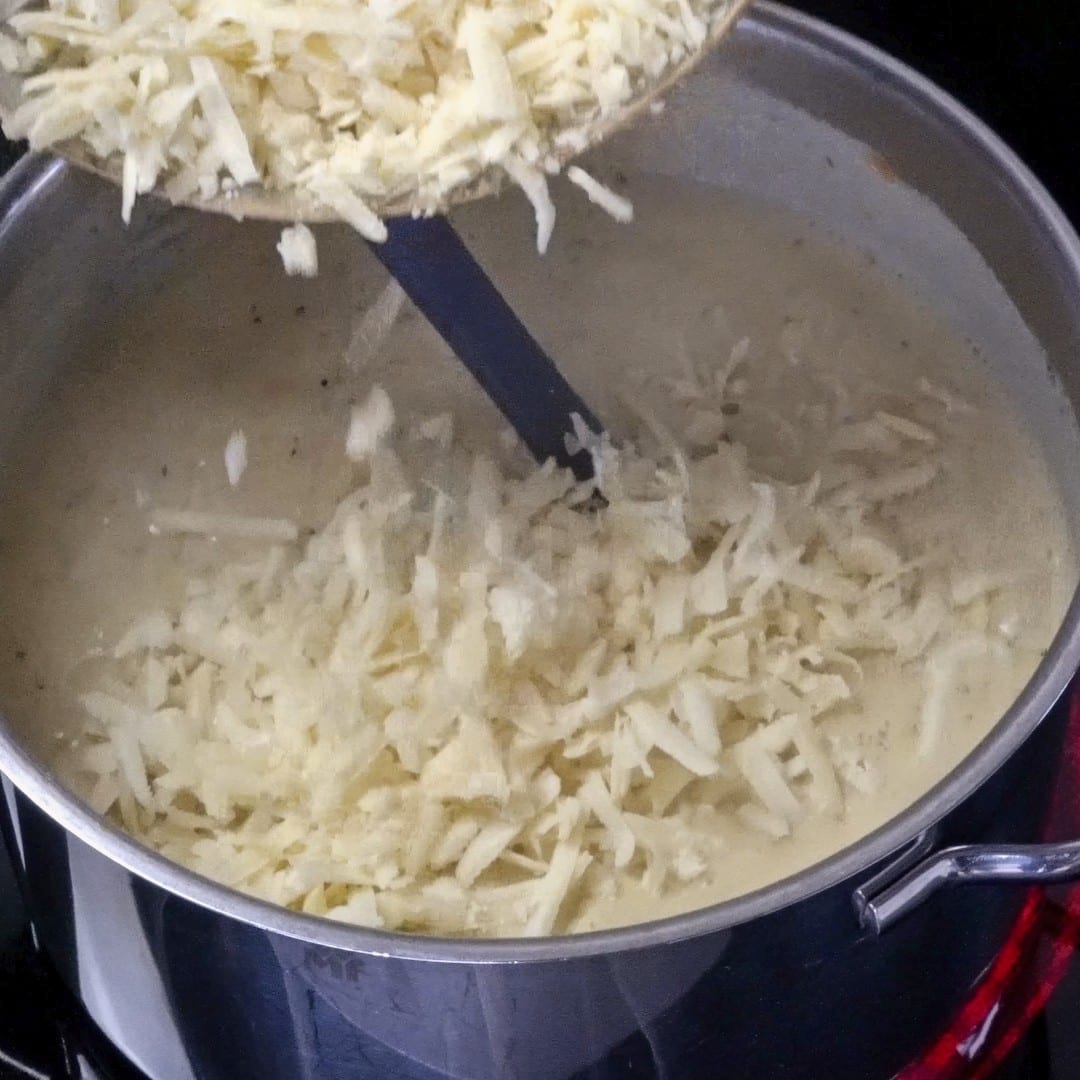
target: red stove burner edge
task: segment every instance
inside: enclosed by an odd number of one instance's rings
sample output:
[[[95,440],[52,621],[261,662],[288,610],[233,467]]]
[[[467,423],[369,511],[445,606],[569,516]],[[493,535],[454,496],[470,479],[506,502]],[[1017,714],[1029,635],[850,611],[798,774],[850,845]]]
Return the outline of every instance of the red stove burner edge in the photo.
[[[900,1072],[895,1080],[988,1080],[1006,1060],[1041,1012],[1066,974],[1080,944],[1080,884],[1062,888],[1032,888],[1004,946],[950,1026],[917,1061]],[[1080,685],[1073,690],[1064,753],[1045,837],[1052,842],[1080,838]]]

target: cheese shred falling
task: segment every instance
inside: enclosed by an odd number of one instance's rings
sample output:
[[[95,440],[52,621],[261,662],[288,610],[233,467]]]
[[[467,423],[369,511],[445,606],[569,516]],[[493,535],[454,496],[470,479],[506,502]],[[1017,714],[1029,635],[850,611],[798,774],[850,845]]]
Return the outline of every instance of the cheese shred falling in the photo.
[[[582,926],[592,903],[633,885],[659,897],[724,878],[725,837],[740,829],[772,844],[815,816],[843,814],[847,800],[881,782],[859,748],[830,733],[828,719],[860,708],[862,668],[875,655],[900,658],[927,681],[919,751],[932,754],[947,718],[941,705],[962,660],[1005,647],[972,633],[930,550],[905,550],[892,524],[911,494],[913,468],[930,485],[945,427],[891,412],[881,430],[904,436],[862,454],[845,448],[806,483],[784,482],[754,470],[744,447],[726,437],[685,450],[651,421],[652,436],[620,448],[580,428],[605,500],[550,462],[515,477],[455,442],[445,417],[399,434],[389,396],[377,386],[353,414],[347,441],[359,481],[322,528],[301,541],[294,523],[155,509],[152,519],[161,533],[249,536],[250,558],[194,580],[180,610],[144,615],[112,651],[112,671],[81,700],[91,726],[77,753],[92,782],[92,803],[166,856],[229,885],[298,910],[353,923],[426,933],[483,936],[543,935]],[[723,391],[702,390],[694,406],[723,416]],[[748,353],[745,341],[732,354],[729,375]]]
[[[300,222],[282,230],[277,249],[282,259],[286,273],[292,276],[300,276],[313,279],[318,273],[318,260],[316,239],[310,228]]]
[[[117,166],[123,185],[122,216],[128,221],[136,196],[159,188],[172,200],[208,200],[253,184],[332,211],[374,242],[386,240],[386,228],[371,207],[391,206],[431,215],[482,177],[509,178],[524,188],[536,211],[538,249],[545,250],[555,219],[546,184],[566,154],[579,151],[588,126],[609,119],[645,85],[660,78],[734,16],[733,0],[621,0],[512,2],[490,6],[471,0],[420,0],[407,4],[366,0],[146,0],[127,5],[90,0],[45,0],[40,10],[17,3],[0,30],[0,66],[7,74],[0,93],[0,117],[9,139],[27,138],[35,150],[79,140],[96,160]],[[631,215],[625,201],[578,171],[572,179],[621,222]],[[296,236],[282,239],[288,264]]]

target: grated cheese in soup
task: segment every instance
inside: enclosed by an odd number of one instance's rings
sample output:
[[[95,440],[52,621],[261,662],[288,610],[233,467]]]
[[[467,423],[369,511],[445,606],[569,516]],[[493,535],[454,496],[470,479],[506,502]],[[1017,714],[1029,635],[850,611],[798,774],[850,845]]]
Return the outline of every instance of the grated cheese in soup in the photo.
[[[843,815],[848,791],[874,792],[879,781],[864,756],[821,726],[840,706],[859,709],[865,657],[878,654],[901,656],[926,683],[918,752],[933,755],[943,721],[941,705],[965,656],[1008,648],[1001,632],[971,616],[982,589],[952,589],[939,553],[908,546],[887,515],[936,478],[950,424],[879,411],[840,429],[836,452],[804,483],[787,483],[751,468],[745,447],[726,438],[684,449],[651,417],[652,438],[621,447],[578,426],[571,440],[589,450],[606,507],[594,508],[593,487],[549,463],[514,478],[488,458],[436,443],[394,438],[395,410],[380,386],[353,412],[347,440],[360,480],[322,529],[302,545],[260,550],[191,584],[180,611],[141,619],[120,641],[108,681],[80,698],[95,732],[80,761],[95,777],[95,804],[166,855],[192,868],[281,904],[364,924],[448,934],[545,935],[582,916],[592,897],[630,880],[659,898],[694,881],[724,859],[724,820],[737,821],[774,843],[811,817]],[[681,389],[683,399],[722,424],[727,398],[703,372]],[[431,485],[432,456],[450,453],[460,483]],[[726,381],[739,377],[751,345],[743,340],[724,369]],[[154,520],[185,522],[158,509]],[[250,535],[274,539],[268,525]]]
[[[745,199],[663,177],[631,184],[641,220],[631,235],[593,218],[584,198],[570,203],[541,286],[512,229],[515,199],[462,210],[458,226],[501,288],[614,434],[614,444],[579,433],[597,460],[607,508],[580,505],[592,491],[530,460],[462,366],[344,230],[329,230],[320,255],[329,273],[303,284],[273,272],[272,230],[199,217],[192,255],[137,280],[135,296],[97,338],[88,335],[22,429],[2,475],[5,512],[0,547],[0,698],[21,740],[80,796],[165,855],[241,890],[337,920],[433,933],[494,935],[594,930],[696,909],[776,882],[842,849],[904,810],[973,750],[1032,675],[1074,592],[1077,563],[1054,474],[979,356],[864,257],[834,247],[805,224]],[[222,448],[242,427],[253,461],[235,488],[222,467]],[[675,251],[677,270],[654,272]]]

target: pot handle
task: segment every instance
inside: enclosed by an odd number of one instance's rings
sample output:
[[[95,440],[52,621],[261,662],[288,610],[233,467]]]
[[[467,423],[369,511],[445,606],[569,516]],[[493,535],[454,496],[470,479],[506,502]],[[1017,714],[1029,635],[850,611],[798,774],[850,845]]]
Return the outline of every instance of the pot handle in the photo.
[[[929,855],[936,837],[932,829],[919,837],[907,851],[888,867],[855,891],[853,900],[860,927],[880,935],[944,886],[981,883],[1000,884],[1050,884],[1080,880],[1080,841],[1024,845],[975,845],[955,846]]]

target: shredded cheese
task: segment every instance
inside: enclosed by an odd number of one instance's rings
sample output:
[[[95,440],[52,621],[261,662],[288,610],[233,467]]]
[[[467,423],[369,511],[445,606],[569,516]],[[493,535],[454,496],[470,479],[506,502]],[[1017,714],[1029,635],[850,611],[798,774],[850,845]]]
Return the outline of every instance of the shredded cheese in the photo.
[[[599,206],[618,222],[627,223],[633,221],[633,206],[631,202],[607,188],[577,165],[568,167],[566,174],[568,179],[583,190],[591,202]]]
[[[310,228],[300,222],[283,230],[277,247],[286,272],[291,276],[315,277],[318,273],[317,247],[315,237]]]
[[[346,442],[346,455],[354,461],[360,461],[371,456],[392,429],[395,419],[393,407],[389,397],[381,387],[375,387],[363,404],[353,407]]]
[[[245,434],[241,429],[232,434],[227,442],[224,453],[224,459],[227,477],[230,485],[234,487],[238,485],[247,467],[247,442]]]
[[[149,530],[156,534],[187,534],[210,537],[228,537],[288,543],[297,539],[298,531],[294,523],[285,519],[248,517],[239,515],[159,508],[150,512]]]
[[[936,482],[935,463],[948,427],[892,411],[866,417],[891,435],[856,453],[847,442],[807,483],[788,483],[753,470],[744,447],[723,439],[685,449],[651,417],[639,448],[577,427],[576,439],[592,455],[604,505],[596,507],[593,488],[547,462],[522,477],[462,448],[446,415],[412,422],[399,433],[389,396],[377,385],[353,414],[347,438],[359,485],[302,546],[291,522],[158,509],[147,511],[158,531],[240,536],[277,545],[193,582],[179,611],[147,613],[110,650],[109,671],[82,699],[90,730],[79,760],[91,779],[92,802],[171,859],[282,905],[363,925],[463,935],[543,935],[571,927],[593,901],[631,882],[658,896],[723,875],[726,829],[748,830],[766,842],[789,836],[811,817],[843,814],[849,798],[872,794],[882,779],[856,746],[830,732],[829,718],[861,706],[863,665],[874,654],[896,657],[926,682],[918,750],[932,753],[948,720],[945,702],[964,662],[1006,645],[961,618],[994,584],[986,575],[948,581],[928,549],[908,550],[893,524],[912,491]],[[692,403],[719,413],[750,344],[741,342],[718,377],[693,379]]]
[[[396,279],[391,278],[371,306],[366,309],[355,325],[345,354],[346,366],[355,369],[361,368],[372,362],[387,339],[404,306],[406,294]]]
[[[9,12],[0,41],[0,64],[19,80],[17,99],[2,116],[5,133],[42,150],[76,138],[99,160],[120,163],[123,182],[122,213],[128,221],[136,195],[160,188],[172,199],[211,199],[255,184],[334,211],[372,241],[383,241],[387,233],[372,205],[404,204],[417,214],[433,214],[486,171],[521,184],[537,212],[537,246],[544,251],[554,220],[545,175],[559,171],[560,154],[582,150],[589,125],[610,117],[640,89],[686,57],[730,14],[731,0],[602,0],[583,6],[572,0],[509,3],[491,7],[476,0],[420,0],[407,4],[374,0],[157,0],[128,5],[90,0],[45,0],[44,8]],[[576,169],[570,178],[619,221],[631,219],[628,202]]]

